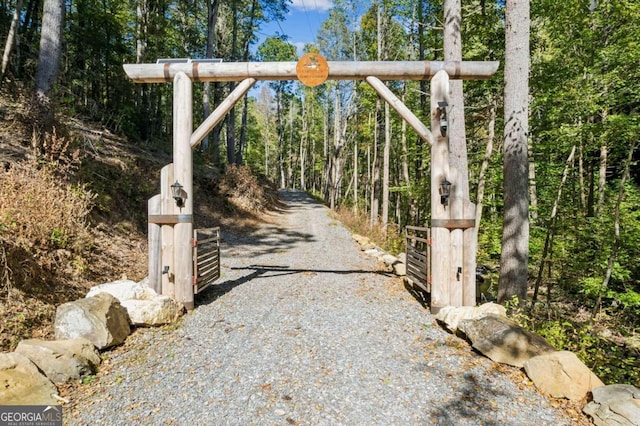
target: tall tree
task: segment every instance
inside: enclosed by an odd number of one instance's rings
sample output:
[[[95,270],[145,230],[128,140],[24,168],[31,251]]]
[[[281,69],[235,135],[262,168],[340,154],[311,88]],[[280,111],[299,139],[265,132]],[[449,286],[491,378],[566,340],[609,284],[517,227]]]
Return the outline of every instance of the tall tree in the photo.
[[[20,16],[22,9],[22,0],[17,0],[14,11],[8,35],[5,44],[0,71],[0,86],[4,79],[9,62],[10,56],[14,46],[18,38],[18,29],[20,20]]]
[[[506,0],[506,11],[504,117],[505,123],[503,152],[504,156],[503,172],[504,178],[504,214],[498,295],[498,301],[502,303],[516,296],[522,304],[526,299],[527,287],[529,247],[528,157],[528,110],[530,56],[529,51],[530,17],[529,1]]]
[[[35,97],[37,130],[41,135],[52,131],[53,125],[53,107],[51,99],[51,93],[59,73],[62,53],[65,4],[64,0],[45,0],[44,4],[39,53],[35,82]],[[43,141],[42,137],[33,137],[35,151],[41,151]]]

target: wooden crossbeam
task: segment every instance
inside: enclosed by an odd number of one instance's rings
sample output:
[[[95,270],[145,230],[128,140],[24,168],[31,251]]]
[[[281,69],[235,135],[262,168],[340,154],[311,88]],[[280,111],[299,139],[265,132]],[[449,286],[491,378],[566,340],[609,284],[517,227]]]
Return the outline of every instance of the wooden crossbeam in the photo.
[[[124,69],[129,78],[138,83],[159,83],[172,82],[177,73],[183,72],[193,81],[207,82],[240,81],[250,78],[258,80],[297,80],[296,69],[296,62],[236,62],[206,63],[190,62],[182,63],[125,64]],[[329,72],[328,80],[363,80],[370,76],[374,76],[381,80],[430,80],[439,70],[445,70],[451,79],[488,79],[498,70],[499,62],[493,61],[340,61],[328,61]]]

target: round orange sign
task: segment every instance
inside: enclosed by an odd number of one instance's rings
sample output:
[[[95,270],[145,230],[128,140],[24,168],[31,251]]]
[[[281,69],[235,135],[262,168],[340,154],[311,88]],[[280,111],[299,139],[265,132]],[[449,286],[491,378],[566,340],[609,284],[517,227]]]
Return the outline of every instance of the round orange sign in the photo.
[[[328,76],[329,72],[328,64],[324,57],[317,53],[307,53],[301,57],[296,66],[296,73],[299,80],[304,84],[311,87],[314,87],[325,82]]]

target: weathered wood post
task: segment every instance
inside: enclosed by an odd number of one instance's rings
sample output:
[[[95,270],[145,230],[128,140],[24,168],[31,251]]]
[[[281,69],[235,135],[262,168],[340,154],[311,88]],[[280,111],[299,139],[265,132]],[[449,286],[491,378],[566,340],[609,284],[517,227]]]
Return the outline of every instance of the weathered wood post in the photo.
[[[174,247],[174,226],[172,221],[165,221],[161,227],[161,255],[162,273],[161,284],[162,294],[175,298],[175,290]],[[174,181],[173,163],[164,166],[161,170],[161,213],[167,217],[177,214],[177,207],[175,202],[171,195],[170,186]]]
[[[432,245],[431,296],[431,312],[435,314],[442,308],[450,305],[449,273],[450,265],[450,239],[449,230],[441,226],[433,226],[434,222],[449,220],[449,212],[447,204],[441,203],[441,197],[440,188],[443,181],[450,180],[449,169],[449,156],[448,137],[442,135],[440,121],[440,114],[441,103],[448,103],[448,88],[449,76],[446,71],[441,70],[437,72],[431,80],[431,130],[434,140],[432,147],[431,178],[431,210],[432,228],[431,233]]]
[[[154,289],[160,295],[162,291],[161,278],[162,274],[161,249],[161,225],[149,219],[148,224],[148,266],[149,286]],[[161,215],[161,193],[152,197],[148,201],[148,216]]]
[[[178,72],[174,78],[173,115],[173,142],[174,164],[174,177],[177,182],[182,185],[182,193],[184,198],[183,205],[179,210],[177,222],[174,226],[174,259],[175,281],[175,299],[191,311],[194,307],[192,242],[193,230],[193,203],[194,197],[193,190],[192,153],[190,141],[193,130],[192,105],[192,81],[184,72]]]

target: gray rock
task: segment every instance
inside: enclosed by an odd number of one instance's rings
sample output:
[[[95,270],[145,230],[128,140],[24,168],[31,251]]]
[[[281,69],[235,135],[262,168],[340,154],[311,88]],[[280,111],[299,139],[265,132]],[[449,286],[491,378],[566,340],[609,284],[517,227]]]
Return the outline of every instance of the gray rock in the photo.
[[[35,339],[20,341],[15,351],[26,356],[54,383],[61,384],[81,379],[96,372],[101,359],[94,345],[88,339],[82,339],[47,341]]]
[[[59,340],[85,338],[89,340],[100,350],[123,343],[131,331],[127,314],[125,310],[117,299],[108,293],[100,293],[95,296],[70,302],[60,305],[57,309],[54,327],[55,331],[55,338]]]
[[[395,274],[399,276],[406,276],[406,264],[402,262],[397,262],[393,264],[393,269]]]
[[[399,261],[406,264],[406,253],[402,252],[404,253],[399,253],[397,257]]]
[[[365,254],[366,254],[373,257],[378,257],[384,255],[385,253],[384,251],[374,246],[373,248],[368,249],[364,250]]]
[[[362,246],[370,243],[370,239],[368,237],[357,234],[353,234],[352,237],[360,246]]]
[[[0,404],[5,405],[55,405],[60,403],[54,397],[58,392],[54,384],[45,376],[40,372],[36,366],[25,355],[18,353],[2,353],[0,356]]]
[[[141,283],[137,283],[130,280],[119,280],[109,283],[107,283],[92,287],[89,291],[86,297],[92,297],[100,293],[106,293],[110,294],[122,302],[126,300],[149,300],[154,298],[157,294],[152,288],[148,287]]]
[[[488,314],[480,318],[460,321],[458,328],[471,341],[474,348],[494,361],[518,367],[522,367],[525,361],[532,357],[556,351],[545,339],[521,327],[507,318],[493,314]]]
[[[593,400],[584,407],[583,412],[592,418],[593,423],[597,426],[640,426],[640,389],[634,386],[625,384],[613,384],[592,389]]]
[[[441,309],[435,319],[445,326],[451,333],[456,333],[459,323],[464,320],[479,319],[489,314],[493,314],[506,317],[506,309],[501,305],[494,303],[486,303],[477,307],[470,306],[460,307],[456,307],[448,306]]]
[[[156,326],[169,324],[174,322],[183,314],[183,306],[168,296],[157,296],[150,300],[126,300],[122,302],[122,305],[127,311],[131,324],[135,326]]]
[[[596,388],[604,386],[604,383],[581,362],[573,352],[567,351],[560,351],[533,357],[524,362],[524,368],[528,376],[540,391],[555,398],[564,398],[575,401],[581,400],[586,397],[588,392]]]
[[[381,256],[380,260],[388,266],[391,266],[398,262],[398,259],[394,256],[385,253]]]

